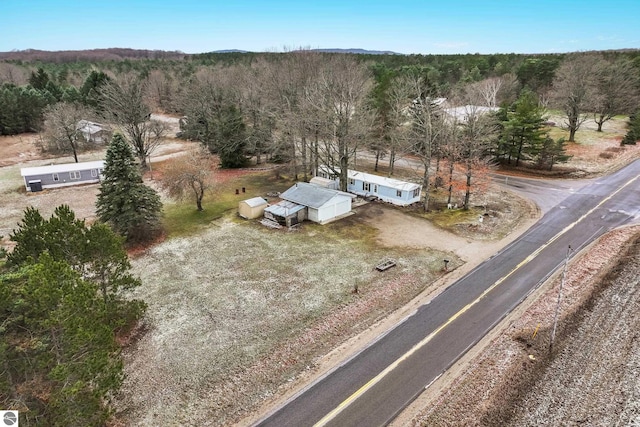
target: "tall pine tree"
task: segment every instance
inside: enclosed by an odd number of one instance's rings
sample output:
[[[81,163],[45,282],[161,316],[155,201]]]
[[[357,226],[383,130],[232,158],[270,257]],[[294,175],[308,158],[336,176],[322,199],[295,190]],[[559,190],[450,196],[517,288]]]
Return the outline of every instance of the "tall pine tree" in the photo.
[[[161,229],[160,220],[162,205],[159,195],[152,189],[144,184],[138,166],[134,160],[133,154],[124,137],[120,134],[115,134],[107,151],[104,176],[96,204],[98,217],[101,221],[110,225],[116,232],[125,237],[128,243],[149,241],[158,235]]]
[[[506,119],[503,123],[503,129],[498,152],[498,160],[506,160],[509,165],[515,159],[515,166],[519,166],[521,160],[529,160],[537,156],[545,141],[544,119],[544,110],[539,104],[535,94],[533,92],[525,91],[513,105],[511,111],[508,111]]]

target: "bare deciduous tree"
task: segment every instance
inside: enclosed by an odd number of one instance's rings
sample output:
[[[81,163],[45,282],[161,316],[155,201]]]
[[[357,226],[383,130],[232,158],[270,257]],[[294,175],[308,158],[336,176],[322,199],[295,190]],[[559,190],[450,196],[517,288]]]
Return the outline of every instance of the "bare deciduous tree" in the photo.
[[[147,79],[146,90],[146,98],[148,99],[149,105],[151,105],[157,110],[170,113],[174,113],[178,111],[178,106],[176,101],[177,93],[177,85],[175,81],[175,77],[170,76],[167,71],[157,70],[151,70]]]
[[[142,168],[147,168],[147,159],[160,144],[168,128],[166,123],[151,119],[151,111],[145,100],[146,83],[128,74],[117,81],[108,81],[101,88],[101,107],[106,118],[121,127],[127,136],[135,155],[138,159]]]
[[[618,61],[605,64],[597,80],[597,95],[594,107],[594,120],[598,127],[597,131],[601,132],[603,124],[618,114],[627,114],[632,113],[634,108],[637,107],[639,99],[638,94],[639,78],[637,69],[629,59],[620,58]]]
[[[162,185],[168,192],[170,196],[179,199],[185,199],[193,197],[198,211],[203,211],[202,202],[205,192],[213,185],[213,161],[212,157],[204,147],[191,150],[178,157],[172,159],[165,171],[162,180]]]
[[[90,118],[93,113],[87,108],[79,104],[62,102],[48,106],[45,110],[44,115],[43,151],[72,152],[75,162],[78,162],[78,152],[85,146],[86,141],[79,127],[80,121]]]
[[[469,89],[477,93],[477,98],[482,99],[482,105],[489,107],[496,107],[498,104],[498,97],[503,85],[503,79],[500,77],[493,77],[471,84]]]
[[[597,80],[602,70],[603,60],[599,55],[578,55],[569,57],[563,62],[557,70],[553,83],[552,101],[555,106],[563,110],[566,116],[566,125],[569,131],[568,141],[575,142],[575,135],[582,123],[587,120],[588,115],[584,113],[591,110],[596,102]]]
[[[458,150],[460,161],[464,166],[466,180],[465,195],[463,205],[464,210],[469,209],[470,199],[472,192],[473,183],[472,179],[476,170],[483,170],[486,168],[488,153],[489,149],[498,130],[495,118],[492,114],[489,114],[473,105],[466,105],[467,109],[464,122],[458,123],[456,127]]]
[[[320,70],[316,81],[311,84],[307,92],[306,100],[309,104],[323,132],[323,140],[319,150],[319,155],[322,160],[331,171],[340,177],[341,190],[346,191],[348,175],[348,169],[354,158],[358,144],[370,127],[370,117],[365,106],[367,96],[372,83],[366,69],[352,58],[342,55],[333,55],[325,62]]]
[[[413,102],[421,91],[417,86],[415,76],[405,74],[395,77],[390,84],[389,93],[389,115],[390,129],[389,134],[390,138],[388,150],[389,150],[389,176],[393,175],[395,162],[399,157],[411,151],[409,142],[408,133],[410,131],[412,122],[412,110]]]
[[[414,100],[410,112],[412,120],[409,127],[408,140],[411,153],[420,159],[423,169],[422,184],[424,212],[428,211],[430,198],[431,182],[430,168],[434,157],[438,156],[442,145],[446,144],[449,134],[448,129],[449,125],[446,121],[442,109],[429,98],[418,98]]]
[[[0,62],[0,84],[5,83],[9,83],[18,86],[24,85],[28,83],[29,76],[27,71],[22,67],[10,63],[4,62]]]

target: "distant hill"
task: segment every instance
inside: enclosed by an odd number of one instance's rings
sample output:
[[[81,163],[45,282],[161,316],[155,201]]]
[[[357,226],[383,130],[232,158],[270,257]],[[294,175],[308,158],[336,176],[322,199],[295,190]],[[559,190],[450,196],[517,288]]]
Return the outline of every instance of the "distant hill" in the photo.
[[[118,48],[109,48],[105,49],[76,50],[56,51],[48,51],[31,49],[23,50],[16,50],[8,52],[0,52],[0,60],[44,61],[43,62],[61,63],[81,61],[107,61],[112,60],[117,61],[125,59],[184,59],[187,54],[179,51],[145,50],[140,49]]]
[[[64,63],[82,61],[94,62],[95,61],[118,61],[126,59],[164,59],[179,60],[198,55],[199,54],[187,54],[180,51],[147,50],[141,49],[119,48],[106,48],[104,49],[50,51],[32,49],[20,50],[16,50],[8,52],[0,52],[0,60],[41,61],[55,63]],[[332,53],[360,54],[383,55],[398,55],[398,53],[389,51],[380,51],[360,49],[348,49],[329,48],[325,49],[310,49],[310,51]],[[223,50],[217,50],[209,53],[223,54],[228,53],[259,53],[237,49],[225,49]]]
[[[180,51],[170,51],[122,48],[107,48],[101,49],[54,51],[48,51],[31,49],[6,52],[0,52],[0,60],[40,61],[54,63],[65,63],[83,61],[89,62],[110,61],[119,61],[127,59],[154,59],[181,60],[214,54],[266,54],[270,52],[254,52],[237,49],[227,49],[197,54],[187,54]],[[345,49],[339,48],[317,48],[309,51],[328,53],[360,54],[377,55],[405,55],[391,51],[383,51],[354,48]],[[640,52],[637,48],[617,49],[591,52],[631,53]]]
[[[214,53],[252,53],[254,52],[244,50],[234,49],[228,49],[224,50],[218,50],[211,52]]]
[[[330,53],[336,53],[359,54],[382,55],[403,55],[397,52],[389,51],[384,51],[370,50],[355,48],[344,49],[336,48],[327,48],[323,49],[309,49],[312,51]]]

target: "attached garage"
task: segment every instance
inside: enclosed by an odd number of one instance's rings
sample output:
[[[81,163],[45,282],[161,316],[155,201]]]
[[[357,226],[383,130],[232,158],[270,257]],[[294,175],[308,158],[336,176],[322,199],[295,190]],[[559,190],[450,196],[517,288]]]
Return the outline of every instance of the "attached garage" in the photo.
[[[311,221],[323,224],[331,221],[350,213],[352,200],[357,196],[348,193],[321,187],[306,183],[298,183],[280,195],[282,199],[299,205],[307,207],[307,219]]]
[[[260,197],[256,197],[239,202],[238,215],[246,219],[253,219],[261,217],[263,214],[265,209],[268,205],[267,201]]]

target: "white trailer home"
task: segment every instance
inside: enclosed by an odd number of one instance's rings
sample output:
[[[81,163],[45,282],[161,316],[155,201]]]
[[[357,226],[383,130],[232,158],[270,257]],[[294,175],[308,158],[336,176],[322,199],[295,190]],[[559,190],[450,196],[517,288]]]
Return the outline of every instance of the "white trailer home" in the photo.
[[[413,183],[362,172],[352,170],[348,170],[348,176],[347,191],[366,198],[375,198],[396,205],[403,206],[407,206],[420,201],[421,193],[421,185]],[[327,166],[321,166],[318,171],[318,176],[339,181],[339,178]]]

